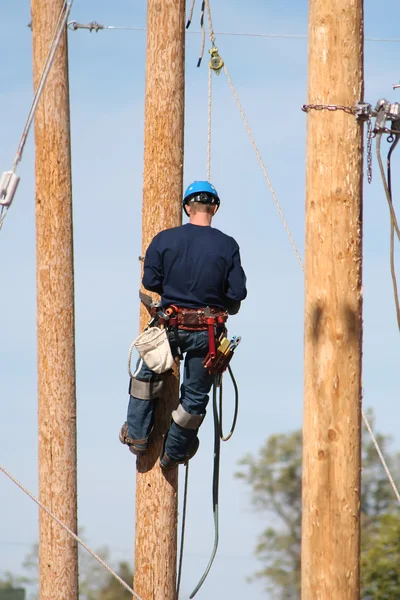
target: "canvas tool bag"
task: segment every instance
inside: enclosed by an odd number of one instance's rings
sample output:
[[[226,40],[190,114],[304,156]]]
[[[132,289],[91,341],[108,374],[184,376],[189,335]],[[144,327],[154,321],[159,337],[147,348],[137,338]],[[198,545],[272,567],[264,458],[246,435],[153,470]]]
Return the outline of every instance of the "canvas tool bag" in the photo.
[[[152,327],[147,329],[137,336],[134,342],[136,349],[148,368],[159,374],[163,373],[172,368],[174,361],[171,351],[169,342],[166,330],[156,327]]]

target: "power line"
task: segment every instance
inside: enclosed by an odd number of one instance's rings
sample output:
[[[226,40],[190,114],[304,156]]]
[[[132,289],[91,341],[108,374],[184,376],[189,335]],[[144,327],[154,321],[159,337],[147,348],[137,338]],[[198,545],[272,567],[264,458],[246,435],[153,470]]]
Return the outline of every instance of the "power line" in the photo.
[[[85,29],[96,32],[107,29],[112,30],[121,30],[130,31],[145,32],[147,28],[141,27],[119,26],[109,26],[100,24],[95,21],[85,24],[79,23],[76,21],[72,21],[68,23],[68,29],[75,31],[79,29]],[[258,38],[281,39],[307,39],[308,35],[296,34],[287,34],[240,32],[214,32],[215,35],[226,36],[237,36]],[[392,43],[400,43],[400,38],[373,38],[366,37],[365,41],[371,42]],[[187,34],[202,35],[201,31],[189,30]]]

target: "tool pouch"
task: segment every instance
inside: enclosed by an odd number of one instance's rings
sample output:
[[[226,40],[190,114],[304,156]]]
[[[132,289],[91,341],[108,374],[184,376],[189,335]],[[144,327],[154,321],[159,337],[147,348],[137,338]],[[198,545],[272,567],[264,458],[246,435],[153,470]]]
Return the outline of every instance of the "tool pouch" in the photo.
[[[219,339],[215,354],[214,356],[211,352],[208,353],[203,362],[204,367],[208,370],[210,374],[217,375],[223,374],[234,354],[234,350],[237,346],[240,340],[235,342],[234,341],[230,341],[222,334]]]
[[[159,374],[163,373],[171,369],[174,363],[174,359],[172,355],[166,330],[156,327],[152,327],[144,331],[135,339],[134,344],[139,354],[148,368]]]

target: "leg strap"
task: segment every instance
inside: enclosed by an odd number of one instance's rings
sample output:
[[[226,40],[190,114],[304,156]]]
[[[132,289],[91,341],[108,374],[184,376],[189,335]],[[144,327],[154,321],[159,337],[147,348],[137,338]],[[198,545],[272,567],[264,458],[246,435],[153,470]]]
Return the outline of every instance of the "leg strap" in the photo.
[[[147,381],[139,380],[135,378],[131,378],[130,382],[129,391],[130,395],[141,400],[152,400],[157,398],[161,396],[163,384],[163,380],[157,380]]]
[[[180,403],[176,410],[172,411],[172,417],[175,423],[181,427],[185,429],[197,430],[200,426],[204,420],[205,414],[196,415],[189,413],[185,410]]]

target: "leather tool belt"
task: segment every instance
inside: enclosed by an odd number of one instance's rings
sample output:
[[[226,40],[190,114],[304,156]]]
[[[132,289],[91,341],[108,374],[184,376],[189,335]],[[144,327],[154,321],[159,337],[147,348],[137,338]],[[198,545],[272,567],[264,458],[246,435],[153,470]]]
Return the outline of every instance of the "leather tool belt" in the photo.
[[[228,318],[228,313],[223,310],[214,308],[200,309],[181,307],[177,307],[173,305],[166,310],[167,314],[170,313],[170,317],[166,324],[170,327],[177,327],[178,329],[185,330],[194,331],[209,330],[210,322],[218,328],[223,328],[224,325]]]

